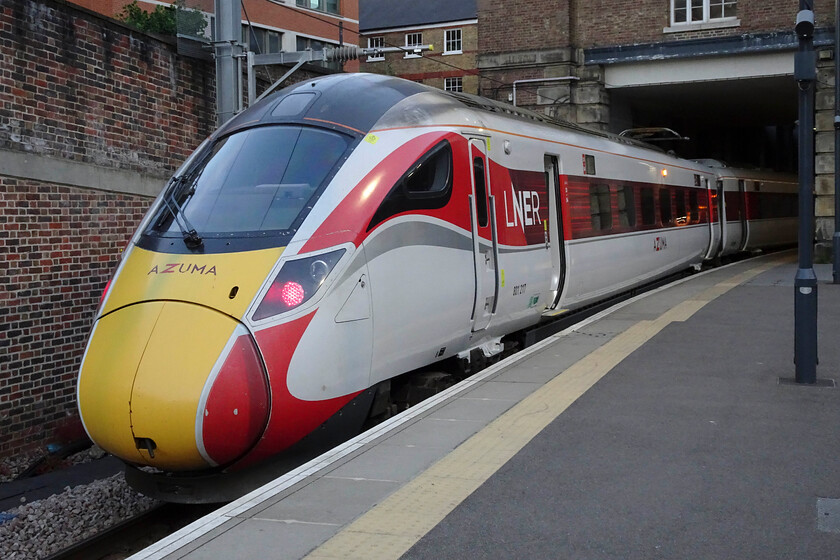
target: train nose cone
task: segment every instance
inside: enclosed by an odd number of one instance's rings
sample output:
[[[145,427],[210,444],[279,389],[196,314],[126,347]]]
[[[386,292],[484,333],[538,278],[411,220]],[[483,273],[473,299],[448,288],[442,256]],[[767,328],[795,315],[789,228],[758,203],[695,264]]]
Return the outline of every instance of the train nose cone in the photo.
[[[78,398],[81,416],[91,438],[103,448],[129,462],[150,465],[166,470],[200,470],[230,461],[243,454],[253,445],[266,422],[268,397],[263,369],[257,353],[243,327],[230,317],[202,306],[170,301],[143,303],[126,307],[101,318],[94,329],[79,377]]]

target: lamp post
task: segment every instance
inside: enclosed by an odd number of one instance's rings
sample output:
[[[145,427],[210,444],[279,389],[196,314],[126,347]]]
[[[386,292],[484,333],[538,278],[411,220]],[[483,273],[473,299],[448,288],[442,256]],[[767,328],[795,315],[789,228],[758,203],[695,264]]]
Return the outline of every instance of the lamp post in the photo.
[[[840,52],[837,48],[840,48],[840,0],[835,0],[835,26],[834,49],[835,71],[835,114],[834,121],[835,133],[834,140],[835,144],[834,203],[834,226],[832,259],[833,265],[833,284],[840,284],[840,94]]]
[[[795,342],[794,346],[795,380],[801,384],[816,384],[817,342],[817,280],[813,267],[814,198],[814,119],[816,64],[813,43],[814,23],[813,0],[800,0],[800,9],[796,19],[795,31],[799,39],[799,49],[795,56],[794,76],[799,88],[799,232],[798,242],[799,264],[794,283],[795,291]]]

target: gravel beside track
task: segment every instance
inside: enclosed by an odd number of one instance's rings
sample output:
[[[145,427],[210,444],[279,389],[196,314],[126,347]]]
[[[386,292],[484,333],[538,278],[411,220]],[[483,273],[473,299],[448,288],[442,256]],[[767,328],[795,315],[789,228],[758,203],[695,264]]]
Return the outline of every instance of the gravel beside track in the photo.
[[[13,480],[26,470],[29,466],[48,456],[46,449],[40,448],[29,452],[0,459],[0,483],[8,482]]]
[[[120,522],[153,507],[159,503],[134,491],[126,483],[122,473],[89,484],[65,488],[64,492],[45,499],[32,502],[5,512],[17,517],[0,525],[0,558],[7,560],[33,560],[45,558]]]

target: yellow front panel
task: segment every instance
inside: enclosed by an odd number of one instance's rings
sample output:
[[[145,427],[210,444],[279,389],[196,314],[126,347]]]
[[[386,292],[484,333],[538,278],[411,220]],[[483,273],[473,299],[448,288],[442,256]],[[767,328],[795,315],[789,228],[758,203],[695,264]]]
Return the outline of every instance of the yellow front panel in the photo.
[[[103,315],[127,305],[142,301],[159,300],[176,300],[193,302],[216,309],[237,318],[242,317],[257,291],[282,253],[282,247],[255,251],[206,255],[200,254],[183,255],[151,252],[134,246],[123,266],[122,271],[113,284],[111,292],[102,311]],[[235,296],[230,298],[235,287]]]
[[[137,367],[141,360],[149,337],[163,308],[163,302],[129,307],[118,313],[107,316],[97,322],[79,377],[79,409],[86,428],[93,439],[98,445],[127,461],[137,461],[142,459],[138,454],[131,430],[130,407],[131,392]]]
[[[238,323],[224,315],[200,306],[175,302],[166,302],[149,341],[134,382],[132,397],[132,420],[134,436],[140,438],[151,438],[157,446],[153,460],[143,451],[144,463],[164,467],[168,470],[189,470],[207,467],[196,446],[196,417],[199,400],[210,372]]]

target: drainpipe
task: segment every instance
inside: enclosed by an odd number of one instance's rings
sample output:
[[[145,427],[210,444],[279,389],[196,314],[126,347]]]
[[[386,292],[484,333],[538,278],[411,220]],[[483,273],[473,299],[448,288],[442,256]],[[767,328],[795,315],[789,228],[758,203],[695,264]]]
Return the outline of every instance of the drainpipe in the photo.
[[[546,78],[529,79],[515,80],[513,83],[513,105],[517,107],[517,101],[516,92],[517,84],[525,83],[548,82],[565,81],[580,80],[580,78],[575,76],[562,76],[564,77]]]

